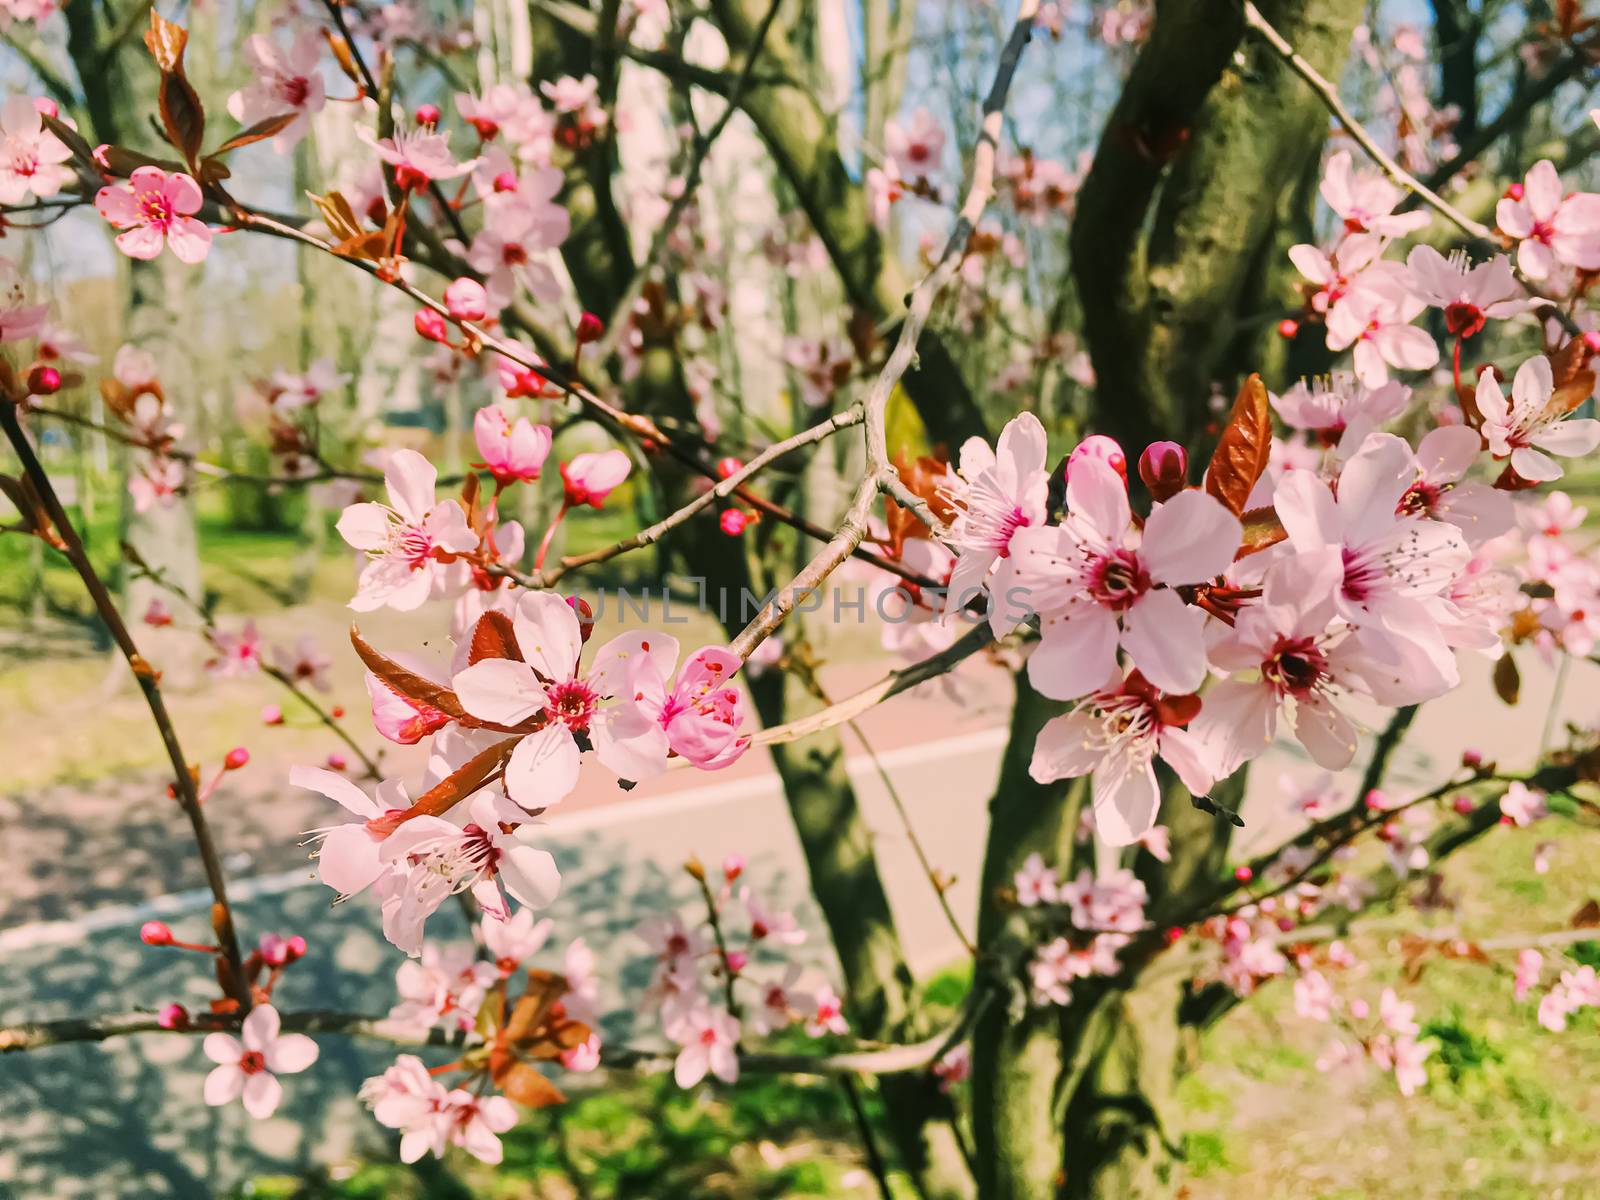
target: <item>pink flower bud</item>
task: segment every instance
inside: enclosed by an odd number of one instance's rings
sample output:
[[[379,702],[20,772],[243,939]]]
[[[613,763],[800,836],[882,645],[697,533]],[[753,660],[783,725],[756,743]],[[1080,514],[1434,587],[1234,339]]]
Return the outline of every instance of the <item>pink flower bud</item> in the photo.
[[[1278,918],[1276,922],[1278,929],[1282,932],[1288,932],[1295,928],[1296,922],[1291,918],[1287,916],[1283,916]]]
[[[441,113],[437,106],[430,103],[418,106],[414,117],[418,124],[430,128],[436,126],[441,118]]]
[[[1159,441],[1150,444],[1141,455],[1138,465],[1139,476],[1155,501],[1163,502],[1182,491],[1187,481],[1187,455],[1183,447],[1170,441]]]
[[[1367,793],[1364,799],[1364,806],[1371,811],[1379,811],[1387,807],[1387,798],[1381,790],[1374,788]]]
[[[445,290],[444,301],[453,319],[475,322],[483,320],[488,310],[488,301],[486,291],[482,284],[473,279],[462,277],[453,281]]]
[[[59,371],[55,367],[41,365],[33,368],[28,377],[28,390],[31,395],[52,395],[59,391],[62,385],[62,379]]]
[[[416,313],[414,321],[415,330],[423,339],[443,343],[448,342],[449,336],[447,323],[444,316],[432,308],[423,308]]]
[[[749,523],[749,518],[743,511],[736,509],[727,509],[720,516],[719,521],[722,531],[729,536],[740,536]]]
[[[736,457],[728,456],[718,460],[714,468],[719,479],[725,480],[743,469],[744,464]]]
[[[508,170],[495,175],[493,182],[493,190],[497,193],[515,192],[519,187],[516,175]]]
[[[187,1010],[182,1004],[172,1003],[163,1007],[158,1015],[158,1025],[163,1029],[175,1031],[184,1031],[190,1026],[190,1016]]]
[[[1115,440],[1105,435],[1093,435],[1080,442],[1067,459],[1066,473],[1069,480],[1073,466],[1085,459],[1096,459],[1111,467],[1126,481],[1126,458],[1121,448]]]
[[[594,618],[591,606],[583,599],[576,595],[566,597],[566,602],[578,617],[581,641],[586,643],[593,631],[594,625]]]
[[[1172,926],[1165,930],[1163,937],[1167,945],[1172,945],[1181,940],[1185,933],[1184,927],[1179,926]]]
[[[745,969],[749,961],[748,955],[742,951],[730,951],[727,955],[727,965],[731,974],[737,975]]]
[[[345,770],[348,764],[345,756],[337,751],[329,754],[326,760],[327,767],[331,770],[336,771],[341,771]]]
[[[604,335],[604,325],[600,318],[591,312],[585,311],[579,318],[575,333],[576,339],[579,345],[588,344],[598,341]]]
[[[224,759],[224,769],[231,771],[243,768],[250,760],[249,750],[243,747],[235,747],[228,752]]]
[[[1523,183],[1517,182],[1509,185],[1504,194],[1505,198],[1515,201],[1522,201],[1525,189]]]
[[[171,944],[174,939],[170,928],[163,922],[155,920],[144,922],[140,930],[140,938],[143,943],[150,946],[166,946]]]
[[[1583,342],[1586,349],[1593,354],[1600,354],[1600,331],[1587,331],[1582,336]]]
[[[280,707],[275,704],[268,704],[261,709],[260,718],[263,724],[270,726],[283,725],[284,717]]]
[[[1299,322],[1287,318],[1280,321],[1277,326],[1278,335],[1286,340],[1291,340],[1297,337],[1299,330]]]
[[[746,860],[744,856],[735,854],[726,857],[722,865],[722,869],[726,880],[731,883],[741,876],[746,866]]]
[[[1461,762],[1464,768],[1475,770],[1481,767],[1484,761],[1482,753],[1478,750],[1473,748],[1467,748],[1462,751]]]
[[[1249,883],[1253,878],[1253,869],[1247,865],[1242,865],[1233,870],[1234,878],[1240,883]]]
[[[1352,1000],[1350,1004],[1350,1012],[1353,1017],[1358,1020],[1365,1020],[1370,1014],[1370,1007],[1367,1001],[1359,997]]]
[[[1457,814],[1464,815],[1469,815],[1474,809],[1474,804],[1470,797],[1463,795],[1458,795],[1453,798],[1452,807]]]
[[[624,451],[614,449],[597,453],[582,453],[560,466],[565,492],[565,503],[572,508],[585,503],[598,509],[613,490],[626,479],[631,469],[631,462]]]

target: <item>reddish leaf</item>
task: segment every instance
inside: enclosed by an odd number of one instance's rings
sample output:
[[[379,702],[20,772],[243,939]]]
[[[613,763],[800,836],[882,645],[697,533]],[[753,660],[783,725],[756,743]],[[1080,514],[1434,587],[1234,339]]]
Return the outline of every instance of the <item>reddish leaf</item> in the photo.
[[[324,26],[322,33],[341,70],[351,82],[364,90],[364,84],[358,68],[355,63],[347,41]]]
[[[522,659],[511,619],[501,612],[491,611],[483,614],[474,627],[469,648],[469,664],[474,664],[487,658]]]
[[[1557,419],[1570,413],[1593,394],[1597,375],[1590,365],[1594,354],[1583,337],[1574,337],[1549,356],[1555,385],[1544,415],[1548,419]]]
[[[492,1072],[494,1082],[501,1092],[513,1101],[531,1108],[546,1107],[564,1102],[565,1096],[552,1082],[533,1066],[527,1063],[512,1059],[498,1064],[500,1069]]]
[[[291,112],[267,118],[245,129],[229,138],[213,151],[211,157],[215,158],[247,145],[267,139],[281,132],[297,119],[298,114]]]
[[[1267,391],[1259,375],[1251,374],[1242,386],[1207,470],[1204,489],[1237,516],[1243,513],[1251,491],[1266,468],[1270,454],[1272,429]]]
[[[375,649],[362,638],[356,626],[352,625],[350,636],[352,644],[365,665],[397,693],[437,709],[457,720],[467,715],[455,694],[450,688],[411,671]]]
[[[184,164],[170,159],[158,158],[117,146],[107,146],[102,153],[105,170],[118,177],[129,177],[135,169],[144,166],[154,166],[170,173],[184,170]],[[103,168],[97,163],[94,169],[98,172]]]
[[[150,14],[150,29],[144,34],[144,42],[162,73],[180,71],[188,36],[184,27],[168,21],[152,10]]]
[[[1569,926],[1573,928],[1580,928],[1600,926],[1600,903],[1591,898],[1575,912],[1569,920]]]
[[[186,164],[195,171],[204,138],[205,124],[204,108],[198,94],[180,71],[163,74],[158,94],[160,114],[169,142],[183,153]]]
[[[1247,510],[1241,517],[1243,532],[1242,546],[1237,556],[1241,558],[1265,549],[1282,541],[1288,536],[1273,507],[1269,507]]]
[[[100,167],[94,162],[93,149],[82,135],[57,117],[41,113],[41,119],[45,127],[70,150],[80,165],[90,170],[98,172]]]
[[[420,797],[401,816],[382,819],[396,827],[411,817],[426,815],[439,816],[463,799],[475,792],[504,764],[520,739],[513,737],[498,742],[476,755]]]

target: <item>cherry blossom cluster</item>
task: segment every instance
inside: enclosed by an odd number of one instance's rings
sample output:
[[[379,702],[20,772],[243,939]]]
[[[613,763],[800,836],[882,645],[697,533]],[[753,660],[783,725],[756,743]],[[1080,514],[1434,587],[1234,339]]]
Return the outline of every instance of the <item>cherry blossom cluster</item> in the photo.
[[[507,1019],[503,1014],[509,983],[547,943],[553,924],[524,908],[508,919],[485,916],[478,928],[481,947],[426,942],[419,957],[402,963],[395,979],[400,998],[379,1028],[399,1038],[418,1039],[437,1027],[461,1036],[467,1049],[457,1062],[429,1070],[415,1055],[403,1054],[383,1074],[367,1079],[359,1091],[381,1125],[400,1131],[400,1158],[407,1163],[457,1145],[484,1162],[499,1163],[503,1151],[498,1137],[517,1121],[516,1109],[504,1095],[486,1095],[476,1084],[480,1078],[503,1085],[514,1073],[503,1057],[522,1051],[536,1059],[552,1058],[570,1072],[589,1072],[599,1065],[601,1041],[594,1029],[598,1015],[593,955],[581,938],[568,944],[559,976],[528,967],[527,988]],[[560,1095],[524,1061],[507,1091],[526,1103],[549,1103]],[[547,1045],[541,1045],[535,1026],[541,1021],[555,1030]],[[439,1077],[454,1071],[468,1076],[452,1087]]]
[[[1083,978],[1117,975],[1122,968],[1117,956],[1135,934],[1146,928],[1144,908],[1149,896],[1144,884],[1128,869],[1119,869],[1098,878],[1085,867],[1073,881],[1063,881],[1037,852],[1027,858],[1013,880],[1017,904],[1037,918],[1039,944],[1026,970],[1034,1004],[1070,1005],[1073,981]]]
[[[713,892],[704,865],[692,860],[686,868],[701,884],[707,905],[707,919],[692,925],[675,912],[645,919],[634,932],[650,951],[654,965],[645,998],[668,1038],[679,1046],[673,1074],[678,1086],[689,1089],[709,1074],[727,1083],[737,1080],[739,1072],[738,1050],[745,1035],[771,1036],[797,1025],[811,1038],[850,1031],[838,994],[826,983],[810,989],[801,987],[802,969],[790,962],[779,976],[776,967],[756,960],[781,957],[784,948],[802,944],[806,935],[790,912],[772,909],[745,879],[745,860],[735,856],[722,863],[720,886]],[[771,973],[758,975],[751,968],[763,966]],[[736,930],[731,920],[736,914],[742,918]]]

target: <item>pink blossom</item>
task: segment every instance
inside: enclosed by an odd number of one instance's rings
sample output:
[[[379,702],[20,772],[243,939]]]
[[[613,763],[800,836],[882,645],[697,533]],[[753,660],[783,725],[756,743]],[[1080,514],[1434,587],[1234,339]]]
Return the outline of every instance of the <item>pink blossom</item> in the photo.
[[[450,715],[426,703],[401,694],[375,674],[368,670],[363,679],[370,698],[372,719],[377,732],[388,739],[402,745],[412,745],[449,724],[453,719]]]
[[[709,1073],[726,1083],[735,1082],[740,1074],[736,1049],[740,1033],[740,1022],[724,1008],[702,1002],[687,1011],[667,1029],[667,1035],[682,1046],[674,1065],[674,1080],[680,1088],[691,1088]]]
[[[1402,1095],[1409,1097],[1428,1080],[1423,1064],[1436,1046],[1432,1041],[1418,1042],[1409,1037],[1395,1039],[1392,1050],[1392,1062],[1396,1083]]]
[[[1410,324],[1428,305],[1412,292],[1402,270],[1400,280],[1388,275],[1378,276],[1369,271],[1354,282],[1349,292],[1327,311],[1327,346],[1335,353],[1353,347],[1355,375],[1368,387],[1378,387],[1388,381],[1390,369],[1425,370],[1435,365],[1439,357],[1438,345],[1426,331]]]
[[[652,690],[644,689],[634,697],[638,712],[654,720],[663,731],[669,752],[685,759],[702,770],[720,770],[737,760],[750,745],[750,736],[739,734],[746,714],[743,694],[731,681],[742,664],[738,656],[724,647],[705,647],[693,653],[679,669],[675,683],[658,701]]]
[[[325,86],[318,69],[323,43],[316,31],[307,29],[300,32],[287,50],[282,49],[268,36],[257,34],[247,38],[244,49],[245,61],[256,77],[249,85],[229,96],[227,103],[228,113],[243,126],[251,127],[269,118],[291,114],[296,118],[273,137],[273,149],[280,154],[287,154],[310,130],[311,117],[326,106]]]
[[[589,1072],[597,1069],[601,1062],[601,1041],[598,1035],[591,1033],[589,1037],[579,1045],[561,1051],[560,1062],[565,1069],[576,1072]]]
[[[568,462],[561,463],[560,470],[564,485],[566,503],[571,506],[586,504],[598,509],[602,507],[609,494],[626,479],[631,469],[631,463],[626,453],[620,450],[613,449],[597,453],[580,453]]]
[[[1340,458],[1347,458],[1357,450],[1368,435],[1404,412],[1411,395],[1410,389],[1394,381],[1370,389],[1344,371],[1335,374],[1309,382],[1302,380],[1283,394],[1270,396],[1272,407],[1288,426],[1314,433],[1323,445],[1337,445]]]
[[[1092,774],[1094,812],[1097,832],[1108,845],[1132,845],[1155,825],[1160,796],[1152,761],[1159,754],[1177,773],[1194,795],[1205,795],[1214,780],[1189,732],[1183,728],[1201,707],[1194,696],[1164,696],[1135,670],[1124,680],[1115,668],[1095,691],[1069,713],[1052,719],[1039,732],[1030,764],[1030,776],[1040,783]]]
[[[1483,420],[1482,431],[1495,458],[1507,458],[1517,475],[1530,482],[1546,482],[1561,478],[1564,470],[1549,456],[1582,457],[1600,445],[1600,419],[1563,419],[1565,413],[1551,410],[1554,382],[1550,361],[1541,355],[1526,359],[1513,377],[1511,401],[1507,401],[1492,371],[1485,370],[1478,378],[1475,400]]]
[[[449,1091],[430,1075],[424,1063],[414,1055],[401,1055],[383,1074],[364,1081],[358,1094],[372,1109],[374,1117],[381,1125],[402,1131],[399,1153],[402,1162],[414,1163],[426,1153],[443,1154],[451,1130],[446,1105]]]
[[[387,868],[381,857],[382,839],[370,832],[370,821],[407,810],[411,803],[403,784],[396,780],[379,782],[374,796],[368,796],[359,786],[333,771],[298,765],[290,769],[289,784],[322,794],[355,815],[357,820],[309,831],[318,847],[313,856],[317,859],[319,879],[345,899],[371,886]]]
[[[971,438],[962,446],[958,470],[947,474],[942,490],[955,511],[946,541],[959,552],[951,575],[943,614],[947,619],[963,609],[979,588],[983,587],[995,562],[1009,554],[1010,542],[1019,529],[1045,524],[1049,477],[1046,471],[1047,436],[1041,422],[1026,411],[1006,424],[994,450],[981,438]]]
[[[1090,458],[1074,466],[1067,481],[1068,515],[1061,526],[1023,528],[1012,538],[1011,575],[1004,587],[1008,600],[1014,591],[1041,614],[1041,640],[1028,662],[1028,678],[1041,693],[1055,699],[1074,699],[1100,686],[1115,670],[1119,644],[1145,678],[1159,690],[1177,694],[1194,692],[1205,678],[1204,611],[1186,604],[1174,587],[1207,581],[1228,569],[1243,536],[1238,519],[1209,494],[1196,490],[1184,491],[1151,512],[1141,533],[1134,527],[1124,482],[1108,465]],[[990,618],[998,633],[1006,632],[1017,616],[997,613]]]
[[[552,303],[560,297],[561,285],[550,264],[550,253],[566,239],[570,230],[570,217],[566,209],[552,202],[542,191],[531,187],[516,194],[516,202],[497,204],[489,209],[487,218],[465,255],[469,264],[483,276],[487,305],[496,312],[510,303],[521,287],[538,300]]]
[[[1499,800],[1499,807],[1503,817],[1516,827],[1526,827],[1548,815],[1549,811],[1544,793],[1528,787],[1520,781],[1512,782],[1507,791]]]
[[[1330,629],[1336,606],[1335,592],[1343,565],[1335,554],[1325,554],[1288,557],[1268,570],[1261,602],[1241,610],[1232,629],[1220,632],[1209,645],[1211,661],[1224,672],[1254,672],[1253,678],[1226,678],[1208,692],[1193,731],[1218,777],[1230,775],[1241,763],[1261,753],[1275,733],[1280,710],[1292,711],[1295,734],[1318,764],[1333,771],[1349,764],[1356,750],[1356,729],[1339,704],[1352,690],[1373,692],[1386,702],[1401,703],[1394,695],[1408,685],[1402,681],[1404,656],[1395,648],[1401,643],[1377,631],[1350,632]]]
[[[884,126],[884,145],[886,157],[901,178],[914,179],[926,177],[938,169],[945,145],[945,131],[931,112],[925,107],[918,107],[904,123],[897,119],[889,119]]]
[[[807,1006],[807,998],[796,990],[801,971],[800,965],[791,963],[780,980],[762,986],[760,1003],[750,1014],[751,1029],[757,1034],[765,1035],[787,1029],[797,1018],[798,1010]]]
[[[0,108],[0,205],[22,205],[30,195],[42,199],[57,195],[74,177],[74,169],[67,165],[72,156],[70,150],[55,134],[44,127],[40,112],[34,101],[25,96],[9,96]]]
[[[321,692],[331,691],[330,671],[333,660],[320,651],[313,637],[308,635],[299,639],[293,649],[279,646],[273,648],[272,655],[274,666],[296,684],[307,684]]]
[[[1420,1028],[1414,1018],[1416,1006],[1412,1003],[1401,1001],[1393,988],[1385,988],[1380,997],[1379,1019],[1390,1032],[1401,1038],[1414,1038]]]
[[[420,952],[423,922],[452,894],[469,890],[486,913],[507,916],[510,910],[502,890],[525,906],[540,908],[551,904],[560,889],[560,875],[552,855],[527,843],[528,829],[505,831],[524,815],[489,791],[457,806],[465,809],[463,826],[445,818],[419,814],[404,822],[379,845],[379,860],[392,868],[401,884],[383,903],[384,932],[391,942],[412,956]]]
[[[549,425],[535,425],[524,416],[513,421],[501,405],[489,405],[479,409],[474,420],[474,434],[478,450],[484,461],[480,464],[488,468],[498,484],[504,486],[514,481],[533,482],[539,479],[542,467],[550,451],[553,436]]]
[[[511,799],[531,810],[543,809],[565,797],[576,784],[579,768],[578,736],[584,736],[604,764],[621,777],[637,781],[665,770],[669,737],[656,716],[665,704],[666,684],[679,653],[677,639],[652,631],[624,633],[600,647],[587,674],[578,670],[583,641],[579,618],[560,595],[536,590],[519,597],[511,619],[524,659],[485,658],[457,673],[451,683],[466,711],[478,719],[510,727],[544,714],[544,726],[520,739],[505,768],[505,786]]]
[[[1468,547],[1478,546],[1511,530],[1515,520],[1513,504],[1504,492],[1480,483],[1462,481],[1482,451],[1482,438],[1467,426],[1441,426],[1423,436],[1415,453],[1416,478],[1402,496],[1397,507],[1400,513],[1443,521],[1459,529]]]
[[[1319,189],[1324,200],[1341,219],[1349,233],[1370,233],[1385,238],[1403,237],[1426,226],[1431,218],[1425,211],[1397,215],[1394,211],[1406,194],[1379,171],[1354,171],[1349,151],[1341,150],[1328,157]]]
[[[1400,502],[1416,480],[1415,460],[1409,444],[1389,434],[1372,434],[1346,465],[1339,478],[1337,500],[1324,482],[1308,471],[1290,471],[1278,485],[1274,504],[1293,550],[1302,554],[1337,553],[1341,568],[1335,599],[1338,614],[1355,626],[1383,628],[1434,666],[1429,678],[1417,680],[1417,687],[1436,695],[1454,685],[1459,675],[1436,626],[1436,600],[1464,568],[1472,555],[1459,529],[1443,522],[1398,513]]]
[[[218,1064],[206,1077],[203,1093],[205,1103],[216,1108],[242,1096],[245,1111],[258,1121],[274,1114],[282,1098],[282,1087],[276,1076],[301,1072],[311,1066],[318,1058],[318,1045],[303,1034],[280,1034],[280,1016],[271,1005],[257,1004],[244,1019],[238,1039],[222,1032],[208,1034],[201,1045],[207,1058]]]
[[[830,985],[822,985],[814,995],[811,1010],[805,1025],[807,1036],[820,1037],[826,1034],[842,1035],[849,1032],[849,1024],[842,1012],[842,1000]]]
[[[1554,164],[1542,159],[1529,170],[1519,198],[1503,197],[1496,207],[1496,219],[1500,230],[1518,242],[1518,264],[1527,277],[1540,281],[1562,266],[1591,270],[1600,269],[1600,195],[1585,193],[1565,195]]]
[[[1421,245],[1413,249],[1407,259],[1411,290],[1429,305],[1443,310],[1448,333],[1458,337],[1472,337],[1482,329],[1487,319],[1502,320],[1530,310],[1538,301],[1527,299],[1514,277],[1510,263],[1502,254],[1472,267],[1464,251],[1455,252],[1447,259],[1431,246]]]
[[[948,1093],[953,1086],[964,1081],[970,1076],[971,1064],[971,1054],[969,1045],[964,1042],[952,1047],[931,1066],[931,1071],[939,1080],[940,1090]]]
[[[396,973],[396,987],[400,997],[383,1022],[386,1030],[418,1038],[436,1026],[461,1032],[474,1029],[479,1008],[488,990],[501,976],[494,964],[480,960],[471,945],[440,946],[427,941],[421,948],[421,958],[402,961]]]
[[[1098,876],[1084,868],[1073,881],[1060,885],[1060,902],[1069,906],[1073,925],[1082,930],[1095,932],[1128,933],[1140,930],[1145,925],[1144,908],[1149,898],[1145,884],[1128,868],[1119,868]]]
[[[1302,973],[1292,986],[1296,1014],[1307,1019],[1323,1022],[1329,1021],[1337,999],[1332,986],[1324,975],[1313,969]]]
[[[262,640],[254,621],[245,621],[237,633],[215,633],[210,637],[218,656],[206,664],[208,669],[225,678],[235,678],[254,673],[260,669],[262,658]]]
[[[364,126],[357,126],[357,136],[374,149],[381,160],[393,167],[396,183],[402,190],[413,190],[425,187],[431,182],[447,181],[469,173],[476,163],[476,159],[460,162],[455,160],[449,149],[449,135],[437,133],[427,129],[397,130],[392,137],[379,139]]]
[[[130,478],[128,487],[136,512],[144,513],[158,507],[170,507],[183,487],[186,478],[183,466],[178,460],[162,457],[151,457],[143,463],[138,473]]]
[[[1358,277],[1369,271],[1380,275],[1402,271],[1399,264],[1375,261],[1383,248],[1384,242],[1375,236],[1353,235],[1344,238],[1327,253],[1310,244],[1298,244],[1288,248],[1288,257],[1299,272],[1317,288],[1308,298],[1312,311],[1325,314],[1332,309],[1348,294]]]
[[[532,909],[521,908],[508,919],[500,919],[486,914],[478,925],[484,946],[493,957],[501,975],[508,975],[545,946],[554,923],[548,918],[535,921]]]
[[[412,450],[397,450],[390,456],[384,473],[390,504],[358,503],[345,508],[336,527],[348,545],[367,553],[372,561],[363,569],[351,609],[369,612],[387,605],[401,611],[414,610],[427,600],[449,555],[466,553],[478,548],[478,538],[469,528],[464,510],[455,500],[435,500],[436,469],[420,454]]]
[[[759,895],[747,884],[740,888],[739,897],[747,912],[750,922],[752,940],[765,940],[777,945],[789,946],[803,943],[807,936],[791,912],[769,910]]]
[[[1517,1002],[1523,1002],[1539,981],[1543,965],[1543,955],[1536,949],[1526,948],[1518,952],[1514,980],[1514,994]]]
[[[1013,882],[1018,904],[1024,907],[1033,907],[1043,903],[1055,903],[1058,898],[1059,881],[1055,870],[1045,864],[1042,855],[1036,852],[1028,856],[1013,877]]]
[[[209,252],[212,231],[193,215],[202,204],[202,191],[193,178],[180,172],[168,173],[157,167],[145,166],[135,169],[126,183],[104,187],[96,194],[95,208],[109,223],[124,231],[115,238],[118,248],[131,258],[147,260],[156,258],[168,246],[179,260],[190,265],[203,261]]]

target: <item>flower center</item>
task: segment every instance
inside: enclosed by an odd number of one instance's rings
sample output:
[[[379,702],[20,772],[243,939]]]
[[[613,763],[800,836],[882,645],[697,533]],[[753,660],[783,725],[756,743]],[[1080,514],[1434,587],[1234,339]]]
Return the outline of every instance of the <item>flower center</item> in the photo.
[[[430,536],[420,526],[408,525],[401,525],[391,544],[391,553],[405,561],[412,571],[423,568],[432,555],[433,547]]]
[[[254,1075],[264,1072],[266,1068],[264,1057],[261,1052],[251,1050],[244,1053],[239,1061],[239,1067],[247,1075]]]
[[[297,108],[304,104],[309,92],[309,81],[303,77],[295,77],[284,81],[282,88],[282,95],[285,101],[293,108]]]
[[[1151,587],[1151,579],[1137,555],[1129,550],[1119,549],[1100,559],[1093,568],[1090,585],[1090,594],[1101,605],[1119,611],[1129,607]]]
[[[1447,329],[1450,334],[1463,338],[1471,337],[1481,331],[1485,324],[1485,315],[1477,305],[1460,301],[1447,305],[1444,311]]]
[[[1262,667],[1263,676],[1279,694],[1302,696],[1308,694],[1327,677],[1327,659],[1312,637],[1296,639],[1280,638],[1274,648],[1272,657]]]
[[[161,193],[147,193],[140,198],[140,210],[144,223],[165,231],[172,221],[173,213],[171,206]]]
[[[598,697],[585,681],[574,679],[556,685],[547,692],[547,716],[551,721],[560,722],[575,731],[587,730],[598,706]]]
[[[1419,478],[1402,496],[1396,507],[1397,514],[1427,516],[1433,513],[1450,485],[1440,485]]]

